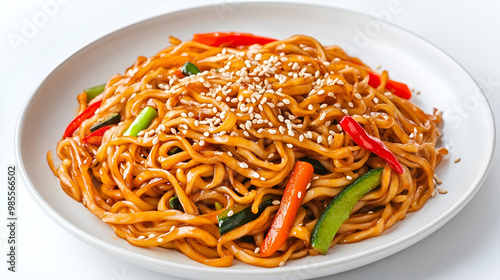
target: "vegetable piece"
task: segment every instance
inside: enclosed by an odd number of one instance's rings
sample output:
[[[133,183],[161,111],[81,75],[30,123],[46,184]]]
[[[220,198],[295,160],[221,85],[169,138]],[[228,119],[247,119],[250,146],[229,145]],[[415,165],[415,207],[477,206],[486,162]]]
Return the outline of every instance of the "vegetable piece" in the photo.
[[[175,195],[169,199],[169,205],[171,209],[179,210],[182,211],[182,206],[177,196],[178,195]]]
[[[138,133],[143,130],[147,128],[148,128],[152,121],[157,115],[157,111],[153,108],[149,106],[146,106],[139,114],[136,118],[124,133],[123,136],[132,136],[137,137]]]
[[[387,162],[391,168],[399,174],[403,174],[404,170],[395,156],[380,139],[369,135],[367,133],[359,123],[355,121],[352,117],[346,115],[341,119],[340,124],[344,131],[351,137],[354,142],[363,148],[369,151],[374,153],[379,156]]]
[[[166,153],[170,156],[174,155],[183,151],[182,149],[176,146],[172,148]]]
[[[69,124],[64,133],[63,138],[70,137],[76,129],[80,126],[83,121],[89,118],[94,115],[96,110],[100,107],[102,100],[100,100],[90,105],[81,113]]]
[[[320,175],[330,174],[331,172],[322,165],[318,160],[307,157],[303,157],[298,160],[300,161],[304,161],[310,163],[314,168],[314,173]]]
[[[84,91],[86,92],[87,96],[87,102],[89,102],[103,92],[105,88],[106,84],[101,84],[103,85],[100,85],[85,89]]]
[[[313,175],[314,169],[310,163],[301,161],[298,160],[292,172],[286,187],[277,213],[261,247],[261,255],[264,257],[270,256],[279,249],[289,236],[290,231],[296,216],[298,210],[305,195],[305,193]]]
[[[214,206],[216,210],[219,210],[224,208],[225,207],[221,204],[223,203],[221,203],[217,201],[217,202],[214,203]]]
[[[220,213],[217,217],[219,225],[219,231],[221,235],[223,235],[259,217],[262,213],[268,206],[272,205],[272,198],[268,198],[261,202],[258,208],[258,213],[254,214],[251,210],[251,206],[241,209],[241,207],[235,207],[227,209]]]
[[[108,118],[103,121],[100,122],[95,124],[90,127],[90,131],[93,132],[103,127],[110,125],[117,124],[119,123],[121,119],[121,115],[118,113],[114,113],[116,114],[113,114]]]
[[[193,35],[193,41],[207,45],[217,47],[221,46],[233,48],[239,46],[245,46],[249,45],[258,44],[263,45],[277,40],[275,39],[258,36],[249,33],[227,32],[215,32],[213,33],[201,33]]]
[[[196,65],[190,62],[186,62],[182,67],[181,70],[183,75],[184,74],[186,76],[194,75],[201,72],[197,67]]]
[[[366,193],[380,185],[381,179],[381,175],[383,168],[379,167],[371,170],[359,177],[352,183],[335,196],[333,200],[328,205],[318,219],[311,234],[310,241],[311,246],[322,254],[326,254],[336,233],[340,227],[349,217],[356,202],[363,197]]]
[[[388,80],[385,86],[385,88],[401,98],[410,99],[412,95],[410,90],[406,84],[392,80]],[[380,76],[374,73],[370,72],[368,72],[369,76],[369,79],[368,84],[373,87],[376,88],[380,85]]]
[[[94,131],[83,139],[82,142],[85,143],[96,145],[98,146],[101,145],[103,136],[105,131],[112,127],[110,126],[104,126],[106,127],[102,127]]]

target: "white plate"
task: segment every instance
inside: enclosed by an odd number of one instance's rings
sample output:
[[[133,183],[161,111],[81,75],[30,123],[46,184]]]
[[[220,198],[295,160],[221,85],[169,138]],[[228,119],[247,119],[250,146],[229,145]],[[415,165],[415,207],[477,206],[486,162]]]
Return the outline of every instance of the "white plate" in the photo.
[[[42,209],[64,228],[87,243],[136,265],[168,274],[189,278],[240,279],[312,278],[348,270],[378,260],[412,245],[436,230],[458,213],[478,190],[488,171],[493,154],[495,133],[491,110],[479,87],[463,68],[435,46],[406,31],[362,14],[330,7],[276,3],[235,3],[228,7],[223,5],[206,6],[163,15],[140,22],[106,35],[78,51],[57,67],[42,83],[25,106],[17,127],[16,154],[29,190]],[[443,182],[442,188],[450,191],[445,195],[439,195],[428,202],[422,210],[411,214],[382,235],[359,243],[337,246],[324,256],[316,256],[288,262],[284,267],[269,269],[250,266],[236,261],[230,268],[215,268],[196,263],[185,256],[172,250],[137,248],[116,237],[108,225],[104,224],[79,203],[75,202],[61,190],[58,180],[52,175],[45,158],[46,151],[54,149],[66,126],[74,116],[77,105],[75,97],[84,88],[104,82],[113,74],[120,73],[134,62],[138,55],[151,56],[167,45],[169,35],[188,40],[195,32],[234,31],[249,32],[270,37],[283,38],[300,33],[313,36],[326,45],[339,44],[374,67],[380,64],[397,80],[403,81],[423,92],[411,99],[430,113],[434,107],[444,111],[443,143],[452,153],[436,171]],[[457,164],[452,161],[459,156],[462,160]]]

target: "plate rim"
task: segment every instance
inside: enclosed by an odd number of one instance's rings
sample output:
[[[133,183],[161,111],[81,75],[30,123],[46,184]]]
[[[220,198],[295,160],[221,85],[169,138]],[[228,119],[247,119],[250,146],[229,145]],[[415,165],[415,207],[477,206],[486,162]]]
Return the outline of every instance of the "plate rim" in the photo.
[[[254,270],[250,267],[236,270],[229,270],[208,266],[193,266],[189,264],[174,263],[167,260],[161,260],[120,247],[97,238],[77,227],[57,213],[40,195],[28,175],[23,162],[21,149],[22,133],[26,112],[41,87],[62,67],[71,62],[71,58],[85,51],[106,38],[126,31],[126,29],[180,13],[188,13],[194,10],[201,10],[216,6],[216,3],[204,3],[192,7],[176,9],[136,20],[126,23],[94,37],[76,48],[51,70],[36,87],[24,103],[17,119],[14,145],[16,161],[20,169],[21,176],[32,198],[49,217],[65,230],[82,241],[101,251],[105,248],[105,253],[118,257],[122,260],[129,262],[122,254],[138,257],[147,258],[148,262],[166,265],[177,270],[187,269],[192,273],[208,272],[219,274],[224,277],[229,277],[251,272],[255,277],[264,275],[275,276],[284,272],[300,272],[312,264],[301,264],[291,267],[280,267],[264,270]],[[391,27],[408,34],[431,47],[448,59],[471,79],[475,87],[484,98],[483,102],[487,109],[488,131],[490,135],[488,148],[489,156],[484,168],[472,185],[468,187],[467,192],[448,209],[439,215],[435,220],[409,235],[371,249],[371,254],[359,253],[361,260],[358,264],[351,264],[349,268],[337,270],[328,274],[319,274],[311,277],[331,275],[366,265],[403,250],[417,243],[439,229],[458,214],[468,203],[482,186],[490,171],[496,148],[496,138],[495,121],[491,105],[482,88],[468,70],[453,57],[441,48],[412,31],[391,22],[385,22]],[[272,5],[288,5],[294,8],[305,7],[323,8],[337,10],[343,13],[351,13],[371,19],[380,20],[372,15],[358,11],[332,5],[314,3],[285,1],[281,2],[273,1],[266,2],[254,1],[237,2],[239,6]],[[324,271],[331,264],[332,260],[326,260],[319,265],[315,263],[319,270]],[[161,273],[166,273],[156,269],[150,265],[140,265]],[[339,261],[343,263],[352,263],[351,256],[347,259]],[[173,272],[171,275],[182,276]]]

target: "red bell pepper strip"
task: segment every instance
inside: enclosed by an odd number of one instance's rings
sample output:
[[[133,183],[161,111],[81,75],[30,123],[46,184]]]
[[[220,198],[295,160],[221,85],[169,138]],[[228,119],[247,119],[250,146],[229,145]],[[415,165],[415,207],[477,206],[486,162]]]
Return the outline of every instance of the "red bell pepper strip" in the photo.
[[[76,129],[80,126],[83,121],[93,116],[97,109],[100,107],[102,100],[100,100],[88,106],[82,113],[81,113],[69,124],[64,133],[63,138],[70,137]]]
[[[341,119],[340,124],[344,131],[350,136],[353,141],[361,147],[369,151],[374,153],[379,156],[387,162],[391,168],[399,174],[403,174],[404,170],[400,164],[395,156],[380,139],[374,137],[367,134],[367,133],[360,124],[348,115],[346,115]]]
[[[82,142],[99,146],[101,144],[103,136],[105,132],[106,131],[112,127],[110,125],[98,129],[87,136],[82,140]]]
[[[297,162],[292,172],[284,192],[278,211],[266,236],[260,251],[262,256],[265,257],[269,256],[276,252],[288,238],[296,216],[314,172],[314,168],[309,162],[298,161]]]
[[[385,86],[385,88],[401,98],[410,99],[412,95],[410,90],[406,84],[399,82],[391,80],[388,80]],[[373,87],[376,88],[380,85],[380,76],[374,73],[370,72],[368,72],[369,78],[368,84]]]
[[[254,44],[258,44],[263,45],[271,42],[276,41],[276,39],[258,36],[249,33],[227,32],[215,32],[211,33],[202,33],[194,34],[193,41],[207,45],[216,47],[220,46],[229,47],[245,46]]]

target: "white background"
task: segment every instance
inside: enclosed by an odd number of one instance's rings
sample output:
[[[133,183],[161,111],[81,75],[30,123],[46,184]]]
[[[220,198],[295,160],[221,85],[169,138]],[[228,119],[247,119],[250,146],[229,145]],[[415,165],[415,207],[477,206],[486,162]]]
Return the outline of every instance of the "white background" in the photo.
[[[16,164],[14,149],[15,132],[17,119],[23,105],[46,76],[61,62],[81,47],[103,35],[127,25],[156,15],[208,3],[216,4],[217,9],[229,11],[237,5],[237,1],[128,1],[26,0],[16,1],[0,0],[0,187],[0,279],[84,279],[123,280],[146,279],[150,280],[174,278],[139,268],[111,257],[85,244],[62,229],[45,214],[34,202],[27,191],[22,180],[18,177],[17,211],[18,221],[17,240],[18,244],[16,273],[7,272],[7,232],[6,207],[7,165]],[[500,279],[500,230],[499,203],[500,193],[499,156],[496,152],[491,171],[482,187],[469,204],[452,220],[436,232],[413,246],[382,260],[360,268],[322,279]],[[448,0],[444,1],[422,0],[417,1],[393,0],[372,1],[368,0],[348,1],[309,1],[381,16],[394,2],[400,6],[400,12],[391,15],[390,21],[428,40],[446,52],[464,66],[482,87],[497,118],[500,113],[500,15],[500,1]]]

